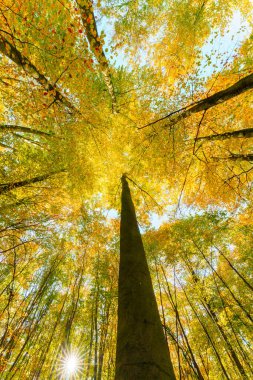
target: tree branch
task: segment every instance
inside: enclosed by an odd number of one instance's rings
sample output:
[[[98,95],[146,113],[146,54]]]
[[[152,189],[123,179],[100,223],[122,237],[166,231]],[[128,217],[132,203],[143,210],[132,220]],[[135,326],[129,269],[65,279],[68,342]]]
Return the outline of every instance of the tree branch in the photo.
[[[205,140],[209,141],[218,140],[223,140],[233,138],[249,138],[253,137],[253,128],[247,128],[245,129],[244,129],[228,132],[223,133],[219,134],[215,134],[206,136],[198,137],[194,140],[198,141],[202,141]]]
[[[3,37],[1,35],[0,42],[0,52],[6,56],[22,68],[48,92],[51,92],[52,96],[54,97],[56,102],[60,103],[69,109],[70,112],[74,114],[76,113],[80,114],[80,111],[63,95],[62,95],[60,91],[55,84],[51,84],[49,80],[32,64],[32,62],[19,51],[18,51],[16,47]]]
[[[4,130],[6,131],[15,132],[21,132],[35,134],[48,137],[53,135],[53,133],[40,131],[32,128],[16,125],[14,125],[0,124],[0,132]]]
[[[155,124],[166,119],[168,122],[165,127],[173,126],[180,121],[189,117],[193,114],[196,113],[207,110],[230,99],[239,95],[253,88],[253,74],[250,74],[226,89],[218,92],[198,102],[194,105],[189,106],[173,112],[164,117],[154,121],[137,129],[142,129]]]
[[[62,172],[66,172],[66,169],[60,169],[62,170],[55,171],[50,173],[35,177],[31,178],[21,181],[8,183],[4,184],[0,184],[0,194],[3,194],[16,188],[17,188],[43,181],[54,175]]]
[[[81,12],[81,16],[83,24],[90,47],[91,50],[96,57],[98,63],[101,71],[104,78],[104,81],[106,85],[111,98],[112,103],[112,107],[113,113],[117,113],[117,104],[116,97],[109,66],[108,61],[103,50],[102,44],[100,40],[98,32],[95,18],[93,10],[93,2],[90,0],[78,0],[77,3],[79,7]]]

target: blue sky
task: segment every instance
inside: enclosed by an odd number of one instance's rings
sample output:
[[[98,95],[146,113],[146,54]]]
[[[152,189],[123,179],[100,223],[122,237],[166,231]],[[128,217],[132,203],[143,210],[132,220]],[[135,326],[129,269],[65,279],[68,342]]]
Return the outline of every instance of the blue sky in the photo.
[[[237,51],[241,44],[251,33],[251,29],[249,24],[241,15],[239,11],[236,11],[222,34],[219,30],[214,30],[206,41],[202,49],[202,59],[199,68],[199,76],[207,79],[216,72],[220,72],[226,65],[232,62]],[[175,217],[175,207],[170,206],[162,216],[155,213],[150,213],[150,220],[152,227],[159,228],[164,223],[169,221],[173,217]],[[110,51],[110,44],[113,33],[113,19],[109,23],[107,18],[103,18],[98,24],[99,32],[104,31],[106,35],[105,42],[106,47]],[[127,58],[124,55],[123,51],[119,49],[117,57],[111,60],[111,64],[118,66],[129,66]],[[178,217],[186,217],[195,213],[194,208],[185,206],[182,199],[182,203],[178,212]],[[106,213],[108,218],[117,218],[118,214],[116,210],[112,209]],[[110,59],[110,53],[107,53],[108,58]]]
[[[236,11],[233,16],[230,23],[228,25],[223,34],[221,34],[218,30],[214,30],[210,36],[207,40],[202,49],[202,54],[203,58],[200,66],[201,76],[206,77],[211,76],[214,72],[219,71],[223,68],[225,63],[229,63],[233,61],[233,56],[241,44],[251,33],[251,29],[247,21],[244,20],[239,11]],[[208,56],[211,57],[211,63],[208,64]]]
[[[251,31],[250,25],[248,23],[241,15],[239,11],[235,11],[231,20],[224,32],[220,34],[219,30],[214,30],[209,37],[203,47],[202,50],[203,59],[201,63],[201,69],[202,75],[206,77],[211,75],[216,71],[222,69],[225,60],[226,61],[231,62],[236,51],[242,42],[250,35]],[[107,17],[102,17],[97,24],[99,33],[103,30],[105,34],[105,46],[108,50],[107,56],[113,65],[117,66],[129,66],[128,60],[121,48],[117,50],[117,56],[111,59],[110,49],[112,37],[114,32],[114,20],[113,19],[109,21]],[[211,56],[211,64],[206,65],[208,61],[207,56]],[[216,69],[213,65],[217,65]]]

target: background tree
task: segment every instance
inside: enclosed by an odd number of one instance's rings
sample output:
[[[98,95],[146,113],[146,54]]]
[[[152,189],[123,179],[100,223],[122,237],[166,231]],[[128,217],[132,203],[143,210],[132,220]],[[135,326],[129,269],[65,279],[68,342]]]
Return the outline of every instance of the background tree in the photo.
[[[252,224],[252,32],[252,4],[248,1],[150,1],[58,1],[48,0],[41,2],[3,0],[0,4],[0,110],[0,194],[1,304],[0,317],[1,339],[1,370],[3,379],[56,379],[64,369],[66,351],[76,350],[79,354],[79,378],[113,379],[115,375],[117,292],[119,253],[120,178],[124,172],[131,180],[131,190],[144,243],[156,298],[176,377],[180,379],[250,379],[252,375]]]

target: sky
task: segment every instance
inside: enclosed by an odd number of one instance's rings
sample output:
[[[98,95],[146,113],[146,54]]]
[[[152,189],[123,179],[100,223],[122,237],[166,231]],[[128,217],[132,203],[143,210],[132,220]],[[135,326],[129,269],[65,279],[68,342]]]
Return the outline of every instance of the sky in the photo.
[[[223,34],[218,30],[214,30],[204,44],[202,48],[202,60],[200,65],[199,76],[206,80],[216,72],[220,72],[226,65],[232,62],[237,51],[241,44],[251,33],[251,29],[249,24],[241,15],[239,11],[235,11]],[[150,213],[150,219],[151,227],[158,229],[163,223],[168,222],[175,213],[175,207],[169,207],[162,216],[154,212]],[[99,33],[103,30],[106,36],[105,39],[105,47],[110,51],[111,40],[113,35],[114,29],[113,25],[115,21],[111,20],[110,24],[104,16],[97,24]],[[119,49],[118,51],[118,55],[111,60],[111,64],[117,67],[122,66],[129,67],[127,57],[124,56],[124,52]],[[186,217],[191,215],[195,212],[194,208],[185,206],[182,201],[179,211],[177,214],[178,217]],[[119,216],[116,210],[112,209],[106,212],[106,216],[109,218],[116,218]],[[110,59],[110,54],[108,53],[108,59]]]
[[[233,56],[240,45],[251,33],[251,29],[248,23],[241,15],[239,11],[235,11],[231,20],[224,32],[220,34],[219,30],[214,30],[203,46],[202,51],[203,59],[201,63],[201,73],[204,77],[211,76],[216,71],[222,69],[225,61],[230,62],[233,60]],[[114,32],[114,21],[113,19],[109,21],[106,17],[101,17],[98,22],[97,25],[99,33],[103,30],[105,34],[105,46],[109,51],[107,55],[108,59],[110,60],[112,65],[117,67],[122,66],[128,67],[129,65],[127,58],[122,50],[118,49],[117,50],[118,55],[112,59],[110,58],[110,50],[111,42]],[[208,62],[207,56],[211,56],[211,65],[206,63]],[[217,65],[216,69],[213,65]]]
[[[207,40],[202,49],[202,53],[203,59],[201,63],[200,71],[201,71],[200,75],[204,77],[210,77],[214,73],[221,70],[224,66],[225,63],[229,63],[233,61],[233,57],[240,45],[246,38],[250,36],[251,29],[247,21],[244,20],[239,11],[236,11],[233,16],[230,22],[225,30],[224,34],[220,34],[218,30],[214,30],[210,36]],[[208,56],[211,56],[211,64],[208,64]]]

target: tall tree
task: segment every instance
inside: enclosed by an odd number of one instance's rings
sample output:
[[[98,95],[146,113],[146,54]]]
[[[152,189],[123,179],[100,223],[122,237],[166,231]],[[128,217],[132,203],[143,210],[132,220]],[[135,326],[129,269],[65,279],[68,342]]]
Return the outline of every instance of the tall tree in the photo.
[[[67,378],[72,370],[68,355],[73,350],[77,355],[76,378],[111,380],[125,372],[141,371],[137,378],[174,377],[167,346],[177,380],[210,379],[251,379],[253,375],[252,326],[252,272],[253,218],[252,83],[252,2],[248,0],[146,0],[136,1],[114,0],[46,0],[40,1],[2,0],[0,6],[0,249],[0,329],[1,333],[0,368],[2,380]],[[120,246],[120,179],[127,172],[134,184],[134,198],[142,234],[139,230],[127,180],[123,177],[122,229],[121,256],[119,326],[117,361],[116,366],[118,262]],[[141,129],[144,125],[157,120],[162,121]]]
[[[86,32],[86,36],[89,42],[90,48],[94,54],[99,64],[99,67],[101,71],[106,85],[111,98],[112,106],[112,110],[115,114],[117,111],[117,104],[114,86],[112,80],[112,76],[110,70],[109,64],[104,51],[100,36],[99,35],[93,8],[94,6],[93,1],[89,0],[79,0],[78,4],[80,8],[82,21]]]
[[[122,177],[122,201],[120,235],[120,261],[118,293],[118,327],[117,338],[116,371],[115,380],[122,380],[143,378],[150,379],[175,379],[174,373],[158,310],[147,263],[144,249],[128,184],[125,174]]]

